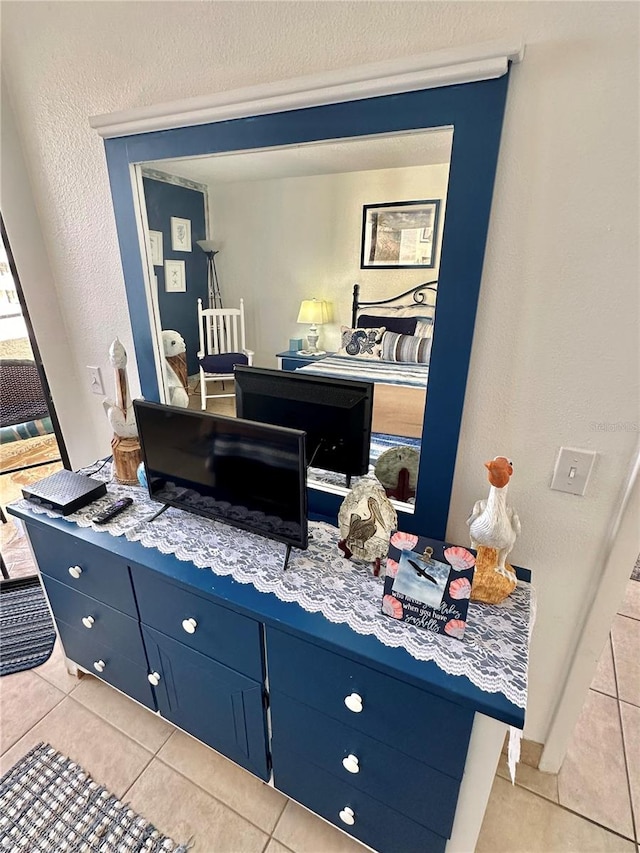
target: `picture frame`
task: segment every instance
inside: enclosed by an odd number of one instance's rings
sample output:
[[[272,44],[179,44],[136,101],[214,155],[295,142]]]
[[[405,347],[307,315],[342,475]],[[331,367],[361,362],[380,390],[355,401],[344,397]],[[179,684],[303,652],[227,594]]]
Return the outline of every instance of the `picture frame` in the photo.
[[[171,242],[173,251],[192,252],[191,226],[191,221],[187,219],[175,217],[170,217],[171,231]]]
[[[164,261],[163,252],[163,235],[161,231],[157,231],[149,230],[149,240],[152,264],[154,266],[163,266]]]
[[[185,261],[179,260],[167,260],[164,262],[165,282],[165,292],[177,293],[182,292],[186,292],[186,276]]]
[[[363,213],[360,269],[398,269],[435,268],[436,252],[441,201],[437,199],[391,202],[363,205]]]

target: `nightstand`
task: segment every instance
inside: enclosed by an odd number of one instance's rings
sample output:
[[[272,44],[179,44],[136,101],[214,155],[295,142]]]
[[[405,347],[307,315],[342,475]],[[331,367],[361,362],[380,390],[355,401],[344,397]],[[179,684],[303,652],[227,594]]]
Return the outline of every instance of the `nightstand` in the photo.
[[[285,351],[277,353],[278,365],[278,369],[289,371],[293,371],[300,368],[320,360],[330,355],[336,354],[332,352],[324,352],[316,356],[303,354],[299,351]]]

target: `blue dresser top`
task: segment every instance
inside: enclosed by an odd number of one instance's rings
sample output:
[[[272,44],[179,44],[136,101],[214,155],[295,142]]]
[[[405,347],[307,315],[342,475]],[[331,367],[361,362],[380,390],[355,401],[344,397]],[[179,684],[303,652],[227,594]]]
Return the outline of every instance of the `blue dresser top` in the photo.
[[[346,624],[335,624],[319,613],[310,612],[294,602],[280,600],[275,594],[261,592],[251,584],[238,582],[230,576],[222,576],[176,557],[128,540],[125,536],[115,536],[106,531],[98,531],[88,527],[80,527],[72,521],[35,512],[23,505],[8,507],[10,513],[41,529],[53,529],[67,533],[78,541],[98,546],[175,584],[207,596],[236,611],[351,658],[356,661],[464,706],[519,728],[523,728],[525,712],[500,692],[488,692],[477,687],[466,676],[450,675],[433,662],[418,660],[402,648],[385,645],[374,636],[359,634]],[[518,569],[519,579],[530,580],[530,572]],[[528,650],[523,643],[522,654],[526,660]]]

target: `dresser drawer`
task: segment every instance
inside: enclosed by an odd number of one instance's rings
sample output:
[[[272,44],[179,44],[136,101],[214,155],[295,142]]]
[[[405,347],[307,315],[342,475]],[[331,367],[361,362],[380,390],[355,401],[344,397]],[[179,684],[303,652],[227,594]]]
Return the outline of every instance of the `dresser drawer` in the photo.
[[[139,623],[130,617],[43,574],[42,577],[50,604],[56,619],[76,628],[79,632],[115,652],[126,657],[143,668],[147,668],[147,663]]]
[[[28,524],[29,537],[41,572],[62,582],[137,619],[137,611],[127,564],[104,549],[88,544],[70,533]]]
[[[271,691],[272,755],[274,768],[277,775],[280,757],[292,751],[356,789],[374,797],[383,797],[388,806],[442,836],[449,837],[454,818],[460,782],[350,727],[336,721],[279,693]]]
[[[473,712],[391,677],[277,630],[267,627],[267,648],[270,688],[303,703],[457,779],[462,777],[473,719]]]
[[[286,358],[282,358],[282,370],[287,371],[294,371],[300,368],[304,367],[311,362],[300,359]]]
[[[66,656],[89,672],[105,681],[154,711],[156,707],[152,689],[148,679],[148,670],[146,666],[139,666],[127,658],[116,653],[108,647],[87,636],[90,632],[83,632],[60,621],[56,621]]]
[[[261,627],[259,623],[165,581],[138,566],[132,565],[132,572],[141,621],[146,625],[153,628],[257,681],[263,681],[263,659]]]
[[[387,791],[383,787],[379,792],[379,799],[373,798],[323,770],[309,763],[301,756],[291,751],[283,750],[273,768],[275,787],[295,800],[304,805],[380,853],[443,853],[447,840],[390,808],[385,802]],[[346,809],[351,809],[353,824],[345,823],[341,816],[350,819]],[[431,791],[422,791],[425,798],[431,796]]]

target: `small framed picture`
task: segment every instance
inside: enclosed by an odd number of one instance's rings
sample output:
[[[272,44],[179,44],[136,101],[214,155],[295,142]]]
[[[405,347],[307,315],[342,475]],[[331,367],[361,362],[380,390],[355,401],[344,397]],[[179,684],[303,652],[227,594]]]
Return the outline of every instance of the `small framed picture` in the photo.
[[[385,203],[363,206],[363,215],[361,256],[361,269],[375,268],[390,269],[415,268],[433,268],[435,264],[440,200],[422,200]]]
[[[167,260],[164,262],[165,282],[165,292],[186,292],[186,284],[185,261],[175,260]]]
[[[151,253],[151,257],[153,266],[162,266],[164,262],[163,253],[163,232],[150,230],[149,233],[149,240]]]
[[[177,251],[192,252],[191,231],[191,224],[190,220],[175,217],[171,217],[171,234],[172,250]]]

